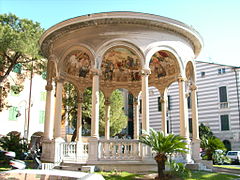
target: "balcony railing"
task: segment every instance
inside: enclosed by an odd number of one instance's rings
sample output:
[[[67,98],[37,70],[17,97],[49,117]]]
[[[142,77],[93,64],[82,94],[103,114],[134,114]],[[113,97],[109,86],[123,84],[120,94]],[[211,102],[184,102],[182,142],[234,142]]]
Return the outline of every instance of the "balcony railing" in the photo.
[[[229,103],[227,102],[220,102],[219,106],[220,104],[220,109],[225,109],[229,108]]]

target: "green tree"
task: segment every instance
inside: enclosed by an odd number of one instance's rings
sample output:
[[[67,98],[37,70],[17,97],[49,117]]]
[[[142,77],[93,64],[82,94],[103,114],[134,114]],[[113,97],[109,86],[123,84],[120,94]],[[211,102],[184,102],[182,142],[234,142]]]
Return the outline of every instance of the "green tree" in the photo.
[[[225,146],[221,140],[220,139],[213,136],[212,137],[204,138],[201,140],[201,148],[206,152],[206,156],[207,160],[212,160],[212,157],[215,151],[217,150],[221,150],[225,151],[226,150]]]
[[[37,73],[41,74],[46,67],[46,61],[41,58],[39,45],[38,41],[44,30],[41,27],[39,23],[26,19],[21,19],[13,14],[1,14],[0,17],[0,70],[0,91],[1,95],[0,104],[0,111],[6,102],[4,101],[11,87],[11,85],[7,78],[12,71],[15,70],[17,79],[15,80],[14,89],[18,91],[22,89],[21,83],[24,81],[25,77],[30,75],[30,71],[32,70]],[[19,71],[20,67],[23,70],[29,70],[28,73],[23,74]]]
[[[123,100],[122,93],[118,90],[114,90],[110,99],[111,103],[110,116],[110,136],[113,136],[121,131],[122,129],[126,127],[127,123],[127,117],[124,113],[123,108]],[[63,105],[64,112],[62,118],[62,119],[66,119],[66,115],[68,119],[68,120],[75,129],[76,129],[77,116],[77,90],[72,84],[68,83],[67,82],[64,86]],[[87,136],[90,135],[91,122],[92,96],[92,92],[91,88],[86,88],[83,94],[82,114],[83,134]],[[104,96],[102,92],[100,92],[99,111],[100,128],[99,129],[100,136],[104,136],[105,126],[105,106],[104,104],[105,100]],[[72,139],[73,141],[75,140],[76,132],[75,132]]]
[[[213,134],[210,128],[211,127],[205,126],[202,122],[199,127],[199,134],[201,141],[203,138],[212,137],[213,135]]]
[[[167,155],[170,154],[179,152],[182,153],[186,153],[187,148],[186,147],[187,143],[183,141],[185,140],[184,138],[177,135],[172,134],[164,135],[164,133],[162,132],[157,132],[152,129],[150,129],[150,133],[148,134],[144,134],[141,136],[140,137],[140,142],[147,145],[152,148],[152,150],[156,152],[156,156],[154,158],[157,163],[158,169],[158,175],[159,179],[164,179],[165,176],[163,171],[165,166],[165,162],[167,161]]]

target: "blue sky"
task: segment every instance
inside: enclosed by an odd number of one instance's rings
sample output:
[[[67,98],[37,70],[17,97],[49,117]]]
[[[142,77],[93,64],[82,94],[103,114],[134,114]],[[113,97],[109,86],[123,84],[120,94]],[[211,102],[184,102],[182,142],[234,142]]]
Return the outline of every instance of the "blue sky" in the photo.
[[[240,0],[0,0],[0,14],[12,12],[21,18],[27,18],[40,23],[42,27],[46,29],[64,20],[74,17],[92,13],[115,11],[132,11],[149,13],[176,19],[194,27],[202,36],[204,40],[204,48],[201,54],[198,58],[198,60],[206,61],[230,65],[240,66]]]

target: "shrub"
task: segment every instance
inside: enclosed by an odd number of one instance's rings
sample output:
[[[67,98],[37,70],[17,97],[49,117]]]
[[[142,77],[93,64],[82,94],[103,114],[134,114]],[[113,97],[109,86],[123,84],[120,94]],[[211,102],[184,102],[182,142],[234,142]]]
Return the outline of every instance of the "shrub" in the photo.
[[[7,136],[4,136],[0,138],[0,146],[3,150],[8,151],[12,151],[16,153],[16,158],[20,158],[22,155],[22,153],[27,151],[28,150],[28,146],[26,140],[20,137],[20,134],[9,133]]]
[[[170,169],[171,169],[170,171],[171,175],[178,177],[184,178],[188,178],[192,176],[191,172],[188,168],[187,169],[183,163],[176,163],[175,161],[171,161],[173,162],[170,162]]]
[[[214,152],[212,157],[213,159],[213,163],[216,164],[230,164],[231,163],[231,159],[225,156],[225,152],[223,151],[218,151],[220,150]]]

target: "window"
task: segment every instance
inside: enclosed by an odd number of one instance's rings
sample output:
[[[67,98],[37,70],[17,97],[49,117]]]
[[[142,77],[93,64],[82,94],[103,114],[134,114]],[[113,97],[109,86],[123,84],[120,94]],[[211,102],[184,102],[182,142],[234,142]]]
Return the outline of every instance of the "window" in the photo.
[[[13,70],[12,71],[16,73],[21,74],[22,65],[18,63],[19,64],[14,65]]]
[[[45,119],[45,111],[41,110],[39,112],[39,124],[43,124]]]
[[[40,101],[45,101],[46,99],[46,92],[41,92],[40,95]]]
[[[226,70],[225,72],[225,68],[221,68],[219,69],[218,70],[218,74],[225,74]]]
[[[201,72],[201,77],[205,77],[205,72]]]
[[[168,110],[171,110],[171,98],[169,94],[168,97]]]
[[[229,116],[227,115],[222,115],[220,116],[221,120],[221,130],[224,131],[231,129],[229,127]]]
[[[158,97],[158,110],[159,112],[162,111],[161,102],[161,97]]]
[[[41,75],[44,80],[48,79],[47,78],[47,72],[43,72],[42,75]]]
[[[226,86],[221,86],[223,87],[219,87],[219,97],[220,105],[220,109],[228,108],[228,103],[227,94],[227,90]]]
[[[11,121],[16,121],[17,120],[18,112],[19,114],[18,109],[17,107],[12,107],[10,108],[9,109],[9,116],[8,120]]]
[[[191,135],[192,131],[192,118],[189,118],[189,132]]]
[[[187,98],[187,103],[188,109],[191,109],[191,93]]]
[[[141,115],[142,111],[142,100],[140,98],[140,105],[139,112]]]

